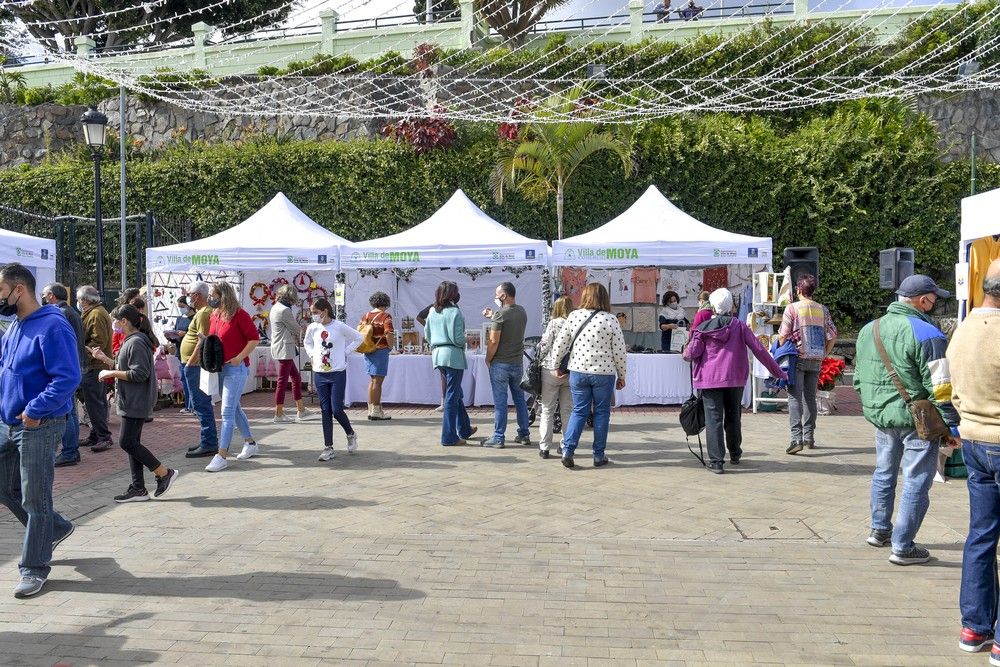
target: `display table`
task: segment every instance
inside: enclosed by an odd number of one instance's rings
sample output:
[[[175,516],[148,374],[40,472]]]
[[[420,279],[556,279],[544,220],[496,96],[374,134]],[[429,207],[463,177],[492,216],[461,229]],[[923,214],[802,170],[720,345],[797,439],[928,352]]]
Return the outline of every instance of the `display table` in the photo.
[[[398,404],[437,405],[441,403],[441,386],[440,373],[432,367],[431,355],[392,354],[389,358],[388,373],[383,384],[382,400],[384,405]],[[367,403],[369,378],[363,354],[351,354],[348,358],[348,370],[346,399],[348,403]],[[466,369],[462,383],[465,405],[471,405],[474,383],[472,374]],[[471,358],[466,360],[471,364]]]
[[[616,406],[624,406],[648,404],[663,405],[680,405],[691,395],[690,367],[680,354],[630,354],[627,357],[626,389],[615,392]]]

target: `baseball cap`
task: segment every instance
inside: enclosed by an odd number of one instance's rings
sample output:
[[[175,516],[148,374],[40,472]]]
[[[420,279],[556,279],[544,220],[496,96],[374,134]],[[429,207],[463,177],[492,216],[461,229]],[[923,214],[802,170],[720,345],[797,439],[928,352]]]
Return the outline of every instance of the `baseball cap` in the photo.
[[[896,292],[897,295],[905,297],[913,297],[931,293],[935,294],[940,298],[948,298],[952,295],[949,292],[938,287],[936,283],[928,276],[919,274],[914,274],[904,279],[900,284]]]

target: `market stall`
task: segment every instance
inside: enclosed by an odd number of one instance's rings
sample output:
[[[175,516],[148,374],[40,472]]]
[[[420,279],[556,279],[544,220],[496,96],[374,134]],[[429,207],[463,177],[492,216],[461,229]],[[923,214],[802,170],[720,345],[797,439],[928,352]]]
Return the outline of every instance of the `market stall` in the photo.
[[[309,320],[309,307],[314,299],[323,296],[333,301],[341,248],[350,247],[350,242],[323,228],[303,213],[283,193],[278,193],[272,200],[242,223],[213,236],[181,244],[147,249],[148,311],[155,330],[159,333],[171,326],[178,314],[176,301],[192,281],[225,281],[231,283],[240,297],[242,307],[250,314],[263,341],[260,352],[252,359],[254,372],[248,381],[247,390],[252,390],[258,377],[268,377],[273,364],[260,363],[269,336],[269,309],[276,299],[276,292],[282,285],[293,284],[301,300],[294,312],[304,326]]]
[[[752,277],[755,272],[768,269],[772,260],[772,239],[741,235],[710,227],[677,208],[653,185],[627,210],[598,229],[552,243],[552,262],[560,293],[570,296],[577,303],[584,286],[590,282],[600,282],[608,288],[614,311],[623,327],[630,350],[628,363],[631,385],[617,394],[617,405],[648,404],[680,404],[690,393],[689,366],[678,354],[647,354],[660,351],[659,314],[662,296],[669,291],[677,293],[689,321],[693,319],[699,292],[728,288],[743,311],[752,303]]]
[[[1000,188],[983,193],[964,198],[961,205],[961,238],[959,250],[959,262],[956,266],[956,296],[959,300],[959,317],[964,318],[968,311],[982,304],[983,296],[982,284],[989,264],[1000,256]]]
[[[480,351],[484,321],[482,309],[493,306],[495,287],[502,282],[510,282],[517,288],[517,301],[529,314],[526,336],[541,336],[544,306],[546,302],[548,247],[544,241],[530,239],[514,232],[488,216],[458,189],[451,198],[428,219],[401,233],[356,244],[342,255],[341,264],[346,280],[346,322],[354,326],[369,309],[368,298],[375,290],[386,292],[392,300],[391,312],[397,333],[397,353],[391,357],[386,387],[395,382],[392,377],[398,367],[407,364],[406,377],[419,391],[407,390],[404,394],[419,403],[432,404],[440,401],[440,395],[426,388],[440,385],[423,342],[423,331],[416,321],[417,313],[433,302],[436,287],[444,280],[456,281],[461,293],[461,308],[466,321],[470,360],[466,381],[471,382],[476,356]],[[412,354],[418,357],[417,366],[424,370],[418,374],[409,369],[413,362],[401,358]],[[472,398],[471,383],[466,392],[466,401]],[[393,402],[388,392],[383,400],[388,403]]]
[[[55,240],[36,237],[11,231],[0,229],[0,265],[14,262],[21,263],[34,275],[37,285],[36,293],[40,296],[42,288],[56,279],[55,246]]]

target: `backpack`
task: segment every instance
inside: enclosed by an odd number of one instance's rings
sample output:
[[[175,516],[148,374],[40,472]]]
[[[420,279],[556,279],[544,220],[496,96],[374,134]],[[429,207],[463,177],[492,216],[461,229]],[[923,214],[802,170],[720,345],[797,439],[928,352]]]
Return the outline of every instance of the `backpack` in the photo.
[[[384,312],[376,315],[369,320],[367,314],[357,328],[358,332],[362,335],[363,339],[356,351],[363,354],[367,354],[375,351],[379,348],[376,340],[375,327],[375,323],[379,316],[385,314]],[[385,339],[384,333],[381,337]]]
[[[221,339],[216,335],[209,335],[203,340],[200,358],[200,367],[207,372],[212,373],[217,373],[222,372],[225,362],[223,347]]]

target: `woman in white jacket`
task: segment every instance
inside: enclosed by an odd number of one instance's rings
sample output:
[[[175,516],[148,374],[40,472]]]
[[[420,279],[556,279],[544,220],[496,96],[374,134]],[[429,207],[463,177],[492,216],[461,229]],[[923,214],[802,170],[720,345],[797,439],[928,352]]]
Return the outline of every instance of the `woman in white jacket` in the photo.
[[[324,440],[324,449],[317,460],[326,461],[334,458],[332,421],[336,419],[343,429],[347,437],[347,451],[352,454],[358,447],[357,436],[344,409],[346,382],[347,355],[355,351],[364,338],[359,332],[334,318],[334,309],[326,298],[317,298],[311,306],[312,322],[306,330],[304,344],[311,360],[314,382],[320,399]]]
[[[552,306],[551,317],[539,346],[538,354],[542,355],[542,378],[540,428],[539,456],[544,459],[548,459],[554,431],[554,418],[557,405],[561,417],[563,430],[567,427],[572,409],[572,398],[568,377],[558,377],[551,372],[558,369],[560,359],[552,354],[555,342],[573,308],[572,300],[564,296],[556,300]]]
[[[613,390],[625,388],[626,362],[626,346],[621,328],[616,318],[610,311],[610,299],[607,289],[602,284],[590,283],[582,291],[580,307],[567,318],[556,340],[551,354],[558,364],[565,354],[570,353],[568,368],[570,385],[573,401],[573,411],[568,424],[564,426],[562,463],[567,468],[574,468],[573,456],[585,423],[592,406],[594,418],[594,442],[593,446],[594,466],[600,467],[612,462],[605,455]],[[558,369],[552,372],[558,376],[563,375]]]

